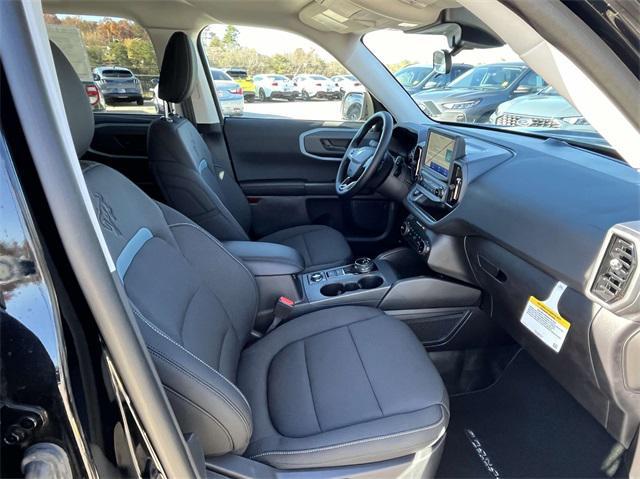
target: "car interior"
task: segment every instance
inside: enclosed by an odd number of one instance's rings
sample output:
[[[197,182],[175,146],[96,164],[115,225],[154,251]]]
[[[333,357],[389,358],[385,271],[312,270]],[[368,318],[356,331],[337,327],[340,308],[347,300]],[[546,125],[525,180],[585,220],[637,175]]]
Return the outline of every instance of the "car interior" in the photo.
[[[640,267],[639,174],[624,155],[524,133],[430,121],[359,39],[363,32],[391,27],[462,35],[466,49],[513,42],[525,61],[559,91],[568,91],[560,69],[526,42],[536,32],[528,25],[519,45],[513,2],[422,1],[330,0],[117,2],[113,1],[44,0],[43,12],[133,18],[148,31],[161,65],[157,92],[165,107],[162,115],[93,112],[83,85],[68,58],[53,41],[49,45],[58,87],[48,92],[63,108],[58,112],[73,145],[75,168],[96,233],[127,311],[183,434],[198,437],[192,459],[208,477],[628,477],[640,425]],[[333,53],[372,92],[374,111],[365,121],[330,122],[279,118],[222,117],[198,35],[206,25],[217,22],[275,26],[297,31]],[[130,382],[124,381],[134,409],[146,416]],[[12,99],[29,141],[19,98]],[[87,299],[92,292],[77,277]]]

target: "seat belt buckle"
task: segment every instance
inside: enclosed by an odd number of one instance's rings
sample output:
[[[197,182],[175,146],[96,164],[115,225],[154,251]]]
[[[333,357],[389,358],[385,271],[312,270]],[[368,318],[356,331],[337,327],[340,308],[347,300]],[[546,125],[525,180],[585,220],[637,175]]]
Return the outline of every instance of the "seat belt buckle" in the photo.
[[[295,306],[295,302],[291,299],[284,296],[280,296],[276,302],[273,313],[274,317],[271,323],[266,332],[267,333],[271,332],[274,329],[283,321],[287,319],[291,316]]]

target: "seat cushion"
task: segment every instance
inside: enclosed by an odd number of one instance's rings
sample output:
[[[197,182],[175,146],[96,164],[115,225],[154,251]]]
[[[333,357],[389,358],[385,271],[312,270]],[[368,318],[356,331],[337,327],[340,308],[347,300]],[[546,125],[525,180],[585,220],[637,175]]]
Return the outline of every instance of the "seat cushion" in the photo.
[[[342,234],[333,228],[322,225],[305,225],[284,229],[263,237],[260,241],[282,244],[296,249],[303,257],[306,266],[305,271],[310,271],[340,266],[350,263],[352,254],[350,247]]]
[[[344,306],[314,312],[295,319],[278,328],[243,352],[238,372],[238,385],[247,398],[252,408],[254,431],[245,455],[278,468],[287,469],[349,465],[380,461],[414,453],[436,443],[444,434],[448,421],[448,398],[442,381],[421,344],[406,324],[374,308],[355,306]]]

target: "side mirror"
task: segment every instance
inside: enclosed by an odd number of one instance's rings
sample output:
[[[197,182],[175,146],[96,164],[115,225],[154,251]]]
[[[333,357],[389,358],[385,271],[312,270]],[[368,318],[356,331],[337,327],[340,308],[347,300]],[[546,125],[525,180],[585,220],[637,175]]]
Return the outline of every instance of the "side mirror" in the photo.
[[[101,78],[99,74],[94,73],[93,76],[93,80],[96,81],[100,81]]]
[[[514,91],[514,94],[522,95],[529,94],[533,92],[533,88],[529,86],[525,85],[518,85]]]
[[[370,94],[367,92],[354,92],[349,92],[343,97],[341,105],[341,115],[343,120],[350,121],[365,121],[374,111],[373,101]]]
[[[450,52],[445,50],[436,50],[433,54],[433,58],[432,62],[434,71],[440,74],[447,74],[451,71],[452,63],[452,58]]]

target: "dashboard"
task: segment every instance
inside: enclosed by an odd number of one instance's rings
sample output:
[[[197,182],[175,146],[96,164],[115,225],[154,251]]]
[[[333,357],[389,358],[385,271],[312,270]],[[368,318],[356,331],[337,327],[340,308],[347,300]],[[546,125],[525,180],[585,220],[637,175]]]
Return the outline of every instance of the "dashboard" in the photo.
[[[486,297],[488,314],[540,363],[621,443],[628,446],[640,421],[640,371],[634,365],[640,358],[640,271],[638,253],[640,249],[640,174],[621,161],[560,141],[486,129],[441,125],[396,124],[389,150],[395,166],[383,186],[387,193],[403,204],[408,213],[401,227],[402,237],[437,274],[479,287]],[[526,328],[521,318],[531,296],[545,301],[558,289],[562,290],[556,309],[570,325],[565,340],[555,350]]]

